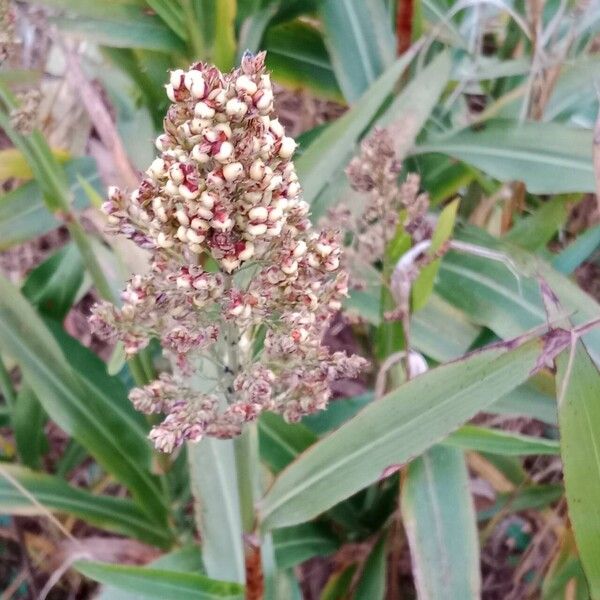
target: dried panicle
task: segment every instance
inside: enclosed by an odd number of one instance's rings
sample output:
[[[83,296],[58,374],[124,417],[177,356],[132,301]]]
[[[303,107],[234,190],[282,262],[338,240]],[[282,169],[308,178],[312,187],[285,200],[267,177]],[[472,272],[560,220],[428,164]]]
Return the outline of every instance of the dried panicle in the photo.
[[[153,252],[152,271],[146,276],[134,276],[123,293],[121,309],[103,302],[95,307],[91,320],[94,330],[109,341],[123,340],[127,354],[138,352],[153,336],[161,339],[164,348],[175,360],[175,374],[133,391],[131,398],[138,411],[167,413],[164,421],[150,434],[159,450],[170,451],[187,439],[195,441],[204,435],[225,438],[238,435],[244,423],[255,420],[263,410],[273,410],[292,420],[327,406],[330,382],[341,377],[354,377],[366,365],[362,358],[328,351],[321,343],[323,333],[347,292],[347,275],[340,270],[340,240],[336,231],[312,231],[306,203],[300,198],[300,185],[291,159],[296,145],[273,114],[273,93],[263,54],[245,55],[239,68],[225,74],[201,62],[187,70],[172,71],[166,90],[171,103],[164,122],[164,132],[155,143],[161,155],[154,160],[138,188],[130,196],[113,187],[104,206],[110,228]],[[190,388],[184,376],[211,365],[214,384],[210,393],[200,393]],[[260,353],[258,339],[265,339]]]
[[[15,45],[14,16],[9,0],[0,0],[0,65],[7,59],[10,54],[11,50]]]
[[[18,108],[11,110],[10,115],[10,122],[12,127],[21,134],[28,135],[36,128],[37,124],[39,107],[41,99],[41,94],[39,90],[35,89],[31,89],[18,95],[19,104]]]
[[[351,240],[345,250],[346,264],[374,264],[383,259],[386,247],[396,232],[401,219],[403,226],[415,243],[430,236],[431,229],[426,217],[429,204],[428,195],[420,192],[420,180],[417,174],[408,174],[405,183],[399,184],[398,179],[402,166],[397,156],[391,135],[386,129],[377,129],[362,143],[360,152],[350,163],[346,171],[351,187],[365,196],[365,202],[357,216],[343,204],[332,207],[322,224],[333,223],[338,224],[351,234]],[[353,274],[353,286],[360,286],[360,265]]]

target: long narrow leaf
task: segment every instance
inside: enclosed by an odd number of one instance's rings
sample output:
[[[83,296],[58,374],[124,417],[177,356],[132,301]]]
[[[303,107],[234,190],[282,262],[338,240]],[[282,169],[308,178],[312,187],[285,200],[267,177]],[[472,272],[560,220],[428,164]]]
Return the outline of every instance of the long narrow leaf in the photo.
[[[539,342],[533,341],[514,349],[496,347],[481,351],[466,358],[434,369],[416,378],[367,407],[352,420],[305,452],[281,474],[258,506],[263,527],[270,528],[295,524],[310,519],[378,479],[389,466],[406,462],[446,436],[474,415],[477,411],[482,410],[525,380],[533,367],[540,348]]]
[[[131,426],[97,390],[78,375],[62,352],[56,341],[44,323],[25,299],[6,279],[0,277],[0,334],[4,350],[18,362],[28,383],[36,394],[49,416],[90,451],[104,468],[129,487],[132,493],[149,514],[163,524],[166,516],[165,508],[156,480],[149,471],[151,453],[148,443],[138,444],[136,431]]]
[[[441,152],[462,160],[484,171],[493,177],[502,181],[523,181],[530,192],[538,194],[550,194],[576,192],[595,192],[592,162],[592,131],[572,128],[559,123],[518,123],[514,121],[487,122],[482,131],[464,130],[444,138],[426,141],[416,149],[416,153],[431,152]]]
[[[109,584],[116,588],[140,594],[142,598],[155,598],[161,600],[171,599],[184,600],[241,600],[245,597],[243,587],[235,583],[214,580],[198,574],[187,573],[151,568],[117,565],[88,561],[78,561],[75,565],[78,570],[85,575],[99,582]]]
[[[578,342],[569,352],[564,352],[557,360],[558,371],[557,378],[559,421],[566,493],[569,509],[569,514],[581,560],[590,588],[592,599],[600,598],[600,526],[600,454],[600,374],[582,343]]]
[[[324,130],[311,144],[298,160],[296,164],[300,181],[303,187],[304,199],[311,204],[321,191],[329,184],[336,173],[345,163],[357,140],[371,122],[386,98],[393,90],[398,80],[416,53],[414,49],[405,53],[390,67],[379,78],[360,99],[351,110]]]
[[[393,61],[395,56],[396,45],[393,33],[386,15],[382,0],[325,0],[320,3],[319,11],[325,30],[325,38],[336,74],[346,100],[351,103],[358,99]]]
[[[128,536],[166,548],[172,541],[168,531],[154,523],[130,500],[96,494],[74,487],[57,477],[32,471],[24,467],[13,465],[1,465],[0,470],[0,512],[7,514],[22,515],[45,515],[42,507],[54,513],[74,516],[94,526]],[[37,504],[33,502],[27,494],[34,498]],[[15,487],[13,480],[17,482],[20,487]],[[25,495],[20,486],[28,493]]]
[[[403,520],[410,546],[414,577],[419,600],[444,600],[450,598],[465,600],[477,600],[481,595],[481,582],[479,560],[479,549],[474,506],[469,487],[469,479],[463,453],[459,450],[436,446],[411,463],[403,486],[401,503]]]

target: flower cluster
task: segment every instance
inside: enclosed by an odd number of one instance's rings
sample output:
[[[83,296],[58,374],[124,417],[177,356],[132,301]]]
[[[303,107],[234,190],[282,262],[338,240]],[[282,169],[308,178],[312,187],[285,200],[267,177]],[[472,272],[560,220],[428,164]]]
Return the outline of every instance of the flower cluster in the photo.
[[[400,221],[415,243],[431,235],[431,228],[426,219],[429,202],[426,194],[420,193],[420,180],[418,175],[410,173],[403,184],[397,184],[402,165],[396,154],[390,134],[384,129],[376,129],[373,134],[362,143],[360,152],[350,163],[346,171],[351,187],[365,196],[366,201],[356,215],[345,204],[339,204],[330,210],[325,222],[340,223],[352,234],[352,242],[346,250],[347,260],[351,261],[355,258],[374,264],[383,259],[385,248],[395,234]]]
[[[225,74],[204,63],[172,72],[166,90],[172,103],[164,120],[164,133],[155,141],[161,156],[154,160],[138,188],[130,196],[113,187],[104,206],[111,231],[123,234],[153,254],[152,271],[146,276],[134,276],[123,293],[121,309],[104,302],[96,306],[91,320],[94,330],[111,341],[122,340],[129,355],[144,347],[153,336],[161,338],[164,349],[176,359],[174,373],[130,394],[139,411],[166,413],[166,419],[150,433],[157,447],[168,453],[185,439],[194,441],[205,435],[226,438],[238,435],[244,423],[255,420],[263,410],[272,410],[293,421],[328,404],[330,382],[341,377],[355,377],[366,364],[362,358],[328,350],[321,342],[324,331],[347,293],[347,276],[340,268],[340,245],[337,231],[312,231],[307,204],[300,198],[300,187],[292,159],[296,144],[273,114],[273,94],[269,75],[264,70],[264,54],[245,55],[239,68]],[[203,386],[190,385],[202,370]]]

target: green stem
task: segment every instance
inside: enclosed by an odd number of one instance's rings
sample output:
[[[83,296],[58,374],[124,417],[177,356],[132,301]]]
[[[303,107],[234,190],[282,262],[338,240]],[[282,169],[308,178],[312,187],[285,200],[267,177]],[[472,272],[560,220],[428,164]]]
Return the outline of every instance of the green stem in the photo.
[[[246,425],[241,435],[234,440],[234,444],[236,464],[236,473],[239,497],[240,511],[243,531],[246,535],[254,532],[255,526],[254,502],[256,486],[256,479],[255,474],[258,467],[258,440],[256,423]]]
[[[5,366],[2,360],[0,358],[0,391],[4,397],[6,403],[11,413],[12,413],[16,402],[16,394],[11,380],[10,375]]]

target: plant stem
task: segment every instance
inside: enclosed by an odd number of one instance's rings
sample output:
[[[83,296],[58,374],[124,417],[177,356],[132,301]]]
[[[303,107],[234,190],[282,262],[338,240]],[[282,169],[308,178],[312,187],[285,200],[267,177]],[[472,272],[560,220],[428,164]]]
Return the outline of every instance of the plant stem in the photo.
[[[246,425],[241,435],[234,440],[234,444],[236,463],[236,473],[239,497],[241,521],[244,534],[250,534],[254,532],[255,523],[254,506],[254,499],[256,487],[256,479],[255,475],[258,465],[258,447],[257,428],[255,423]]]

